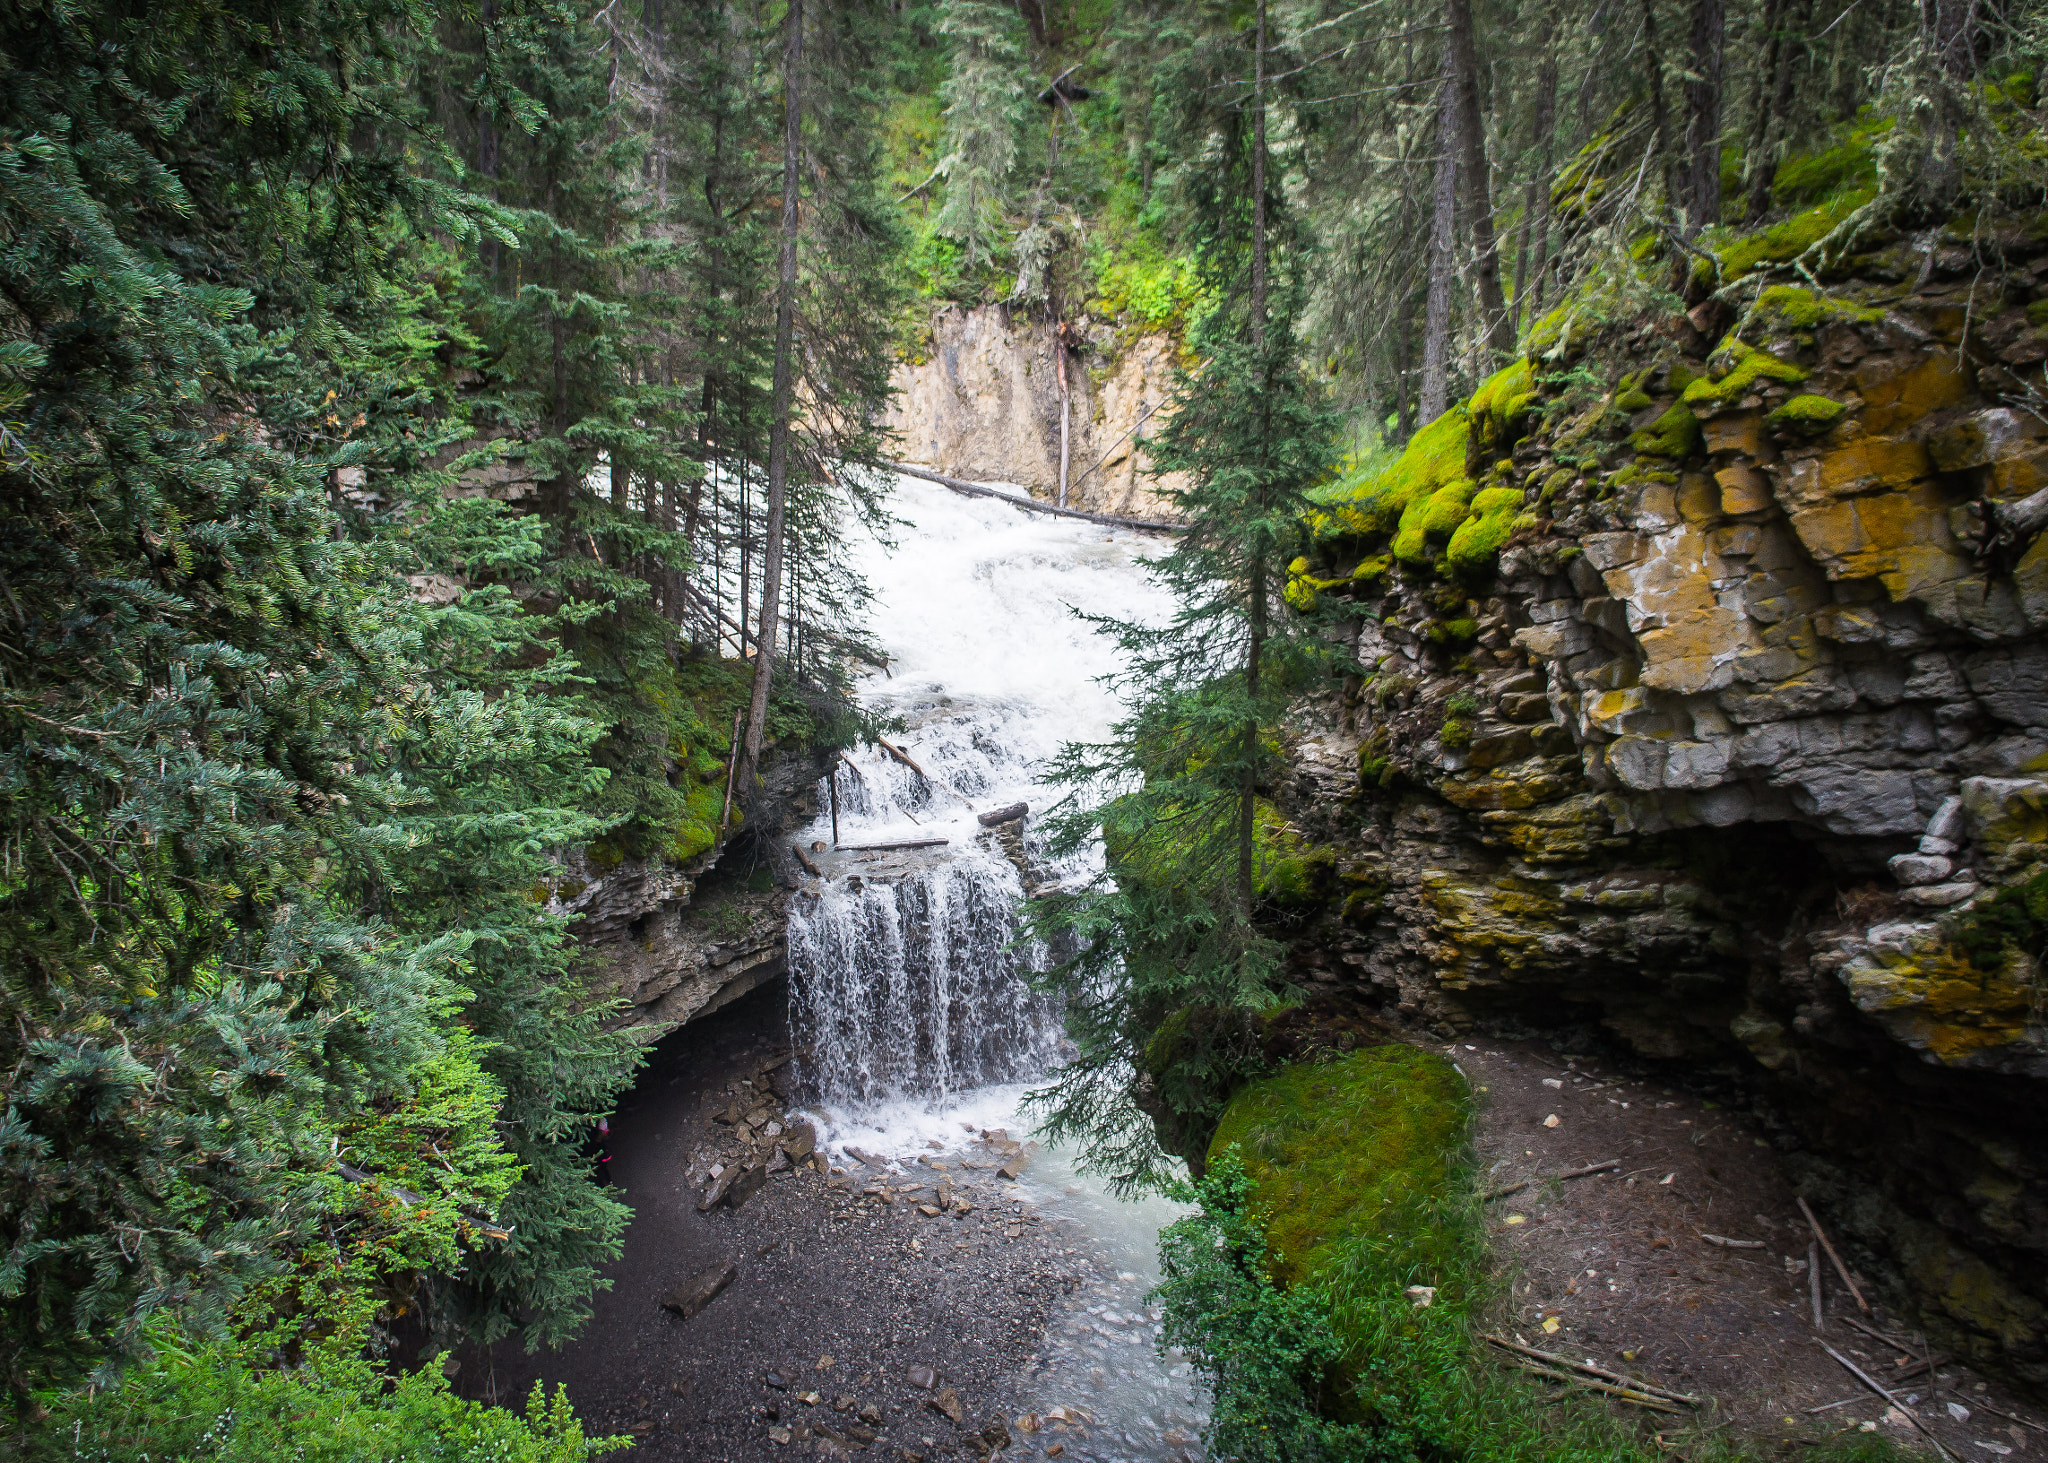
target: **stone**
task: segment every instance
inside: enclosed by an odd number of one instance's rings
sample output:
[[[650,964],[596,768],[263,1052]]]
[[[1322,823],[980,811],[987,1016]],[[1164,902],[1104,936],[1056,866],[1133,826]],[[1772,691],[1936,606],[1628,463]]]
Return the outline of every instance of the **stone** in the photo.
[[[1499,714],[1507,721],[1521,723],[1545,721],[1550,719],[1549,697],[1542,692],[1515,692],[1501,695],[1499,703]]]
[[[936,1374],[932,1368],[922,1365],[913,1365],[906,1372],[906,1381],[913,1387],[923,1390],[930,1390],[936,1385],[937,1379]]]
[[[780,1141],[780,1149],[793,1162],[800,1163],[814,1154],[816,1135],[814,1127],[806,1121],[797,1121],[791,1125]]]
[[[1963,670],[1972,691],[1993,717],[2018,726],[2048,726],[2048,646],[2036,644],[1978,652],[1965,659]]]
[[[738,1171],[729,1186],[725,1188],[721,1201],[726,1207],[736,1210],[742,1207],[766,1183],[767,1171],[765,1164],[754,1164]]]
[[[1974,882],[1958,882],[1910,888],[1901,891],[1901,898],[1923,907],[1940,908],[1959,904],[1975,895],[1981,887]]]
[[[1768,476],[1754,467],[1739,464],[1720,469],[1713,475],[1720,492],[1720,505],[1723,513],[1734,516],[1761,512],[1776,506]]]
[[[687,1320],[702,1310],[726,1288],[736,1276],[736,1266],[730,1262],[724,1262],[700,1273],[664,1294],[660,1300],[660,1306]]]
[[[964,1407],[954,1388],[947,1386],[940,1389],[925,1402],[926,1407],[941,1413],[957,1424],[964,1421]]]
[[[871,1425],[878,1426],[883,1422],[884,1418],[879,1406],[871,1402],[861,1406],[858,1415],[865,1422]]]
[[[1893,857],[1887,864],[1894,877],[1902,886],[1919,886],[1937,884],[1946,879],[1954,867],[1950,858],[1920,854],[1907,854]]]
[[[1021,1148],[1010,1156],[997,1170],[998,1176],[1005,1179],[1015,1180],[1028,1165],[1034,1155],[1038,1145],[1034,1142]]]

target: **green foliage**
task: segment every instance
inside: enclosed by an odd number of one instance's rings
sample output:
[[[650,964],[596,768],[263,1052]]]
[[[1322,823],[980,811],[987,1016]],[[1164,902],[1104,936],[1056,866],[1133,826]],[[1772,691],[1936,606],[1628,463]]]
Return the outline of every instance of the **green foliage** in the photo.
[[[946,181],[945,201],[934,222],[934,229],[965,244],[964,270],[971,275],[1002,227],[1026,101],[1021,77],[1024,70],[1021,20],[1014,7],[991,0],[941,0],[938,31],[952,43],[951,67],[940,92],[944,103],[944,151],[938,166]]]
[[[300,1366],[257,1368],[245,1348],[221,1343],[185,1352],[171,1337],[159,1337],[157,1357],[114,1390],[63,1401],[26,1450],[26,1463],[143,1463],[168,1458],[219,1460],[223,1463],[268,1463],[287,1457],[311,1463],[353,1463],[372,1458],[424,1463],[579,1463],[630,1446],[630,1438],[587,1439],[560,1389],[550,1400],[537,1382],[522,1412],[457,1398],[436,1366],[394,1376],[359,1359],[362,1335],[352,1328],[323,1343]]]
[[[1987,899],[1974,903],[1968,913],[1954,918],[1950,926],[1955,943],[1973,967],[1986,971],[2002,970],[2016,955],[2038,961],[2048,955],[2048,868],[2040,868],[2024,880],[2001,889]]]

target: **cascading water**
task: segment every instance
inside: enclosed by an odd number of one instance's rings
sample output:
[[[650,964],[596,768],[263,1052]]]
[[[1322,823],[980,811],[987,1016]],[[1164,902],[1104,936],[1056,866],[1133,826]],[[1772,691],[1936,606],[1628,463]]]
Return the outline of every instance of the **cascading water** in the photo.
[[[1119,708],[1100,678],[1115,668],[1114,647],[1074,611],[1158,622],[1172,607],[1143,569],[1157,542],[1083,523],[1026,516],[1014,508],[903,478],[894,507],[903,520],[893,547],[865,539],[858,567],[874,591],[869,628],[892,662],[862,685],[865,705],[904,722],[902,735],[839,764],[819,806],[837,797],[837,838],[828,812],[800,835],[821,870],[790,902],[791,1025],[827,1144],[887,1156],[960,1141],[962,1128],[1019,1128],[1023,1094],[1056,1063],[1062,1038],[1057,1004],[1031,991],[1027,976],[1046,954],[1018,941],[1018,907],[1029,892],[1087,871],[1050,862],[1026,824],[984,829],[976,815],[1022,802],[1039,811],[1059,794],[1040,779],[1063,743],[1106,738]],[[1018,1407],[1079,1407],[1089,1426],[1063,1438],[1068,1459],[1167,1460],[1193,1456],[1202,1403],[1187,1366],[1158,1359],[1144,1296],[1154,1278],[1156,1232],[1176,1211],[1162,1199],[1123,1204],[1053,1151],[1024,1171],[1016,1192],[1091,1255],[1103,1276],[1051,1325],[1033,1372],[1017,1381]]]

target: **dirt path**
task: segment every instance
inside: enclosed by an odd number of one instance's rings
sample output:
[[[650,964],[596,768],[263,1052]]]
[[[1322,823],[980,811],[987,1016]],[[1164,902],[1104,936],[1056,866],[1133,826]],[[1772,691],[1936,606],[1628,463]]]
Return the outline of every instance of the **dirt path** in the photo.
[[[1823,1253],[1824,1331],[1814,1328],[1807,1258],[1812,1236],[1770,1141],[1752,1119],[1699,1096],[1586,1059],[1566,1059],[1540,1043],[1479,1040],[1446,1047],[1480,1093],[1479,1154],[1487,1190],[1538,1177],[1530,1186],[1486,1205],[1495,1251],[1514,1276],[1510,1313],[1499,1317],[1500,1330],[1533,1346],[1712,1398],[1711,1416],[1755,1437],[1811,1437],[1815,1428],[1880,1430],[1925,1447],[1916,1429],[1821,1349],[1824,1341],[1893,1391],[1956,1457],[1987,1463],[2001,1457],[2048,1456],[2048,1435],[1998,1413],[2042,1423],[2041,1413],[1957,1364],[1913,1374],[1920,1339],[1903,1320],[1882,1309],[1862,1315]],[[1542,1181],[1550,1176],[1616,1158],[1619,1168],[1587,1178]],[[1856,1323],[1910,1344],[1902,1350],[1858,1329]],[[1713,1243],[1706,1235],[1743,1242],[1739,1247]]]
[[[465,1391],[516,1403],[536,1379],[563,1384],[590,1430],[634,1434],[633,1458],[713,1463],[809,1455],[928,1458],[983,1456],[1022,1373],[1065,1298],[1094,1284],[1094,1262],[1013,1200],[992,1171],[964,1171],[956,1157],[943,1176],[970,1181],[971,1211],[929,1218],[896,1190],[926,1179],[919,1164],[883,1184],[865,1169],[830,1177],[808,1169],[776,1174],[739,1209],[699,1213],[686,1177],[693,1155],[707,1145],[731,1146],[731,1131],[713,1120],[739,1082],[784,1047],[784,994],[777,985],[665,1040],[614,1123],[614,1179],[636,1208],[622,1257],[606,1272],[612,1283],[577,1342],[530,1358],[512,1342],[466,1357],[459,1379]],[[728,1288],[687,1321],[661,1309],[663,1292],[727,1261],[738,1268]],[[1037,1454],[1063,1430],[1055,1427],[1032,1442]],[[956,1397],[959,1421],[938,1409]]]

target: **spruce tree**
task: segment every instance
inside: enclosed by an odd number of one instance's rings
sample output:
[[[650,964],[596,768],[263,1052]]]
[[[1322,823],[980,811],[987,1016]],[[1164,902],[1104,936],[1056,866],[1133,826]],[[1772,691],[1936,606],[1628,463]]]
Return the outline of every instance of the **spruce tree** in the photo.
[[[1278,991],[1277,945],[1260,925],[1267,877],[1275,857],[1278,815],[1262,794],[1283,763],[1277,736],[1289,702],[1328,659],[1313,626],[1289,617],[1277,600],[1312,485],[1330,466],[1335,423],[1297,363],[1304,243],[1285,207],[1280,162],[1265,145],[1262,36],[1257,21],[1245,47],[1251,109],[1187,117],[1221,133],[1203,168],[1186,173],[1191,236],[1214,306],[1189,331],[1197,364],[1178,373],[1170,417],[1148,447],[1157,473],[1184,481],[1167,493],[1185,528],[1151,570],[1178,605],[1164,626],[1102,620],[1123,655],[1115,684],[1132,709],[1109,744],[1066,748],[1055,774],[1078,792],[1053,822],[1055,846],[1075,852],[1099,838],[1108,855],[1104,876],[1041,916],[1041,934],[1074,953],[1048,979],[1069,1001],[1069,1031],[1080,1050],[1043,1096],[1054,1134],[1080,1137],[1092,1161],[1128,1186],[1158,1178],[1158,1152],[1138,1110],[1149,1112],[1172,1145],[1197,1164],[1221,1095],[1256,1057],[1245,1016],[1270,1004]],[[1135,1066],[1141,1090],[1124,1090]]]
[[[1021,23],[1014,8],[991,0],[944,0],[938,30],[952,41],[950,72],[940,91],[945,105],[944,152],[938,167],[946,182],[944,202],[935,221],[935,229],[966,244],[965,268],[970,275],[1001,233],[1025,104],[1025,60],[1021,42]]]

